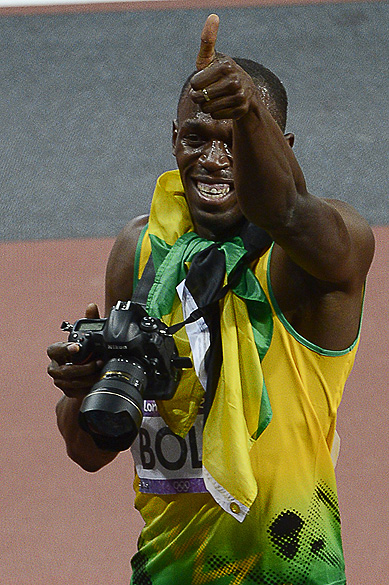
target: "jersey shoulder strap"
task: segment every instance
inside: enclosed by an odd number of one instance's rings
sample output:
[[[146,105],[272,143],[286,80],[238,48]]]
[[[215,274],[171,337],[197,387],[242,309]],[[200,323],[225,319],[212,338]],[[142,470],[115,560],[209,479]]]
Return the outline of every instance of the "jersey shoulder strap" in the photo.
[[[139,278],[139,264],[142,245],[143,240],[146,235],[148,224],[142,229],[142,230],[137,243],[135,255],[134,269],[133,290],[132,301],[137,303],[145,307],[147,302],[148,295],[155,278],[155,271],[152,254],[150,254],[140,279]]]

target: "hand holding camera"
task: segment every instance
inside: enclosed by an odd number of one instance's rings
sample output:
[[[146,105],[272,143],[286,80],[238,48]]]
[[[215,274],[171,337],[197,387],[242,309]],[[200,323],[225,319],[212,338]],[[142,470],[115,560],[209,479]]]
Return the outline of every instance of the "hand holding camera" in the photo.
[[[91,318],[80,319],[73,326],[66,322],[62,323],[62,329],[69,332],[67,351],[75,365],[65,363],[62,367],[63,378],[66,378],[66,368],[81,368],[88,367],[93,370],[82,370],[86,377],[77,379],[77,384],[85,390],[83,383],[87,378],[89,383],[99,364],[104,363],[98,379],[94,378],[93,387],[88,389],[80,407],[79,422],[81,428],[90,434],[98,447],[116,452],[128,449],[137,436],[142,420],[143,399],[159,399],[166,400],[173,397],[181,376],[181,367],[192,367],[191,359],[179,357],[173,337],[166,326],[159,320],[149,316],[140,304],[118,301],[107,319]],[[56,381],[57,385],[65,392],[66,380],[62,379],[62,386]],[[72,379],[72,390],[76,389],[76,379]]]
[[[67,342],[60,342],[50,345],[47,352],[51,362],[48,367],[48,373],[53,379],[54,383],[67,397],[77,399],[81,401],[100,377],[99,373],[103,365],[102,360],[94,360],[82,365],[76,364],[75,353],[78,353],[80,348],[78,344]],[[99,312],[97,306],[93,303],[88,305],[84,316],[89,319],[99,319]]]

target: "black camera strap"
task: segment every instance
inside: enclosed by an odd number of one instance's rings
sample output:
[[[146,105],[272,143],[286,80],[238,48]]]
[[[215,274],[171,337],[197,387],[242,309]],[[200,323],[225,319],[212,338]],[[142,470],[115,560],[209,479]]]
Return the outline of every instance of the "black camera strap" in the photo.
[[[153,259],[151,253],[144,269],[141,277],[138,281],[133,291],[132,297],[132,301],[139,304],[144,308],[146,308],[147,301],[148,295],[153,284],[155,277],[155,271]]]
[[[148,295],[155,278],[155,270],[152,256],[150,255],[140,279],[137,284],[132,296],[132,302],[138,303],[144,308],[146,308]],[[180,330],[184,326],[197,320],[204,316],[204,307],[199,307],[194,311],[192,312],[186,320],[173,325],[168,328],[168,333],[173,334]],[[222,298],[227,291],[227,289],[223,295],[219,297]]]

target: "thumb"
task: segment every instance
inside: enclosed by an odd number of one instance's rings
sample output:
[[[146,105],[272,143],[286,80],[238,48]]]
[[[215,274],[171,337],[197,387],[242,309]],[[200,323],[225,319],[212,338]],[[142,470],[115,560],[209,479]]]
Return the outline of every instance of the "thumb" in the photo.
[[[196,69],[201,70],[208,66],[214,59],[216,55],[215,48],[219,24],[219,17],[215,14],[208,15],[208,17],[204,25],[201,37],[201,42],[199,52],[196,61]]]
[[[96,304],[94,303],[90,303],[87,307],[85,313],[85,317],[89,319],[96,319],[100,318],[99,311],[99,310]]]

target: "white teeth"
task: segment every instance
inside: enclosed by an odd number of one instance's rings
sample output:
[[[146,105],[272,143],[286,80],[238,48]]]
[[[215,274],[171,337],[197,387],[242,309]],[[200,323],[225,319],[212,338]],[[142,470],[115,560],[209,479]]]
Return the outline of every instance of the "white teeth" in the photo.
[[[230,185],[222,183],[223,184],[216,184],[212,185],[206,183],[198,182],[197,187],[201,194],[205,196],[213,195],[216,198],[222,197],[228,194],[230,190]]]

